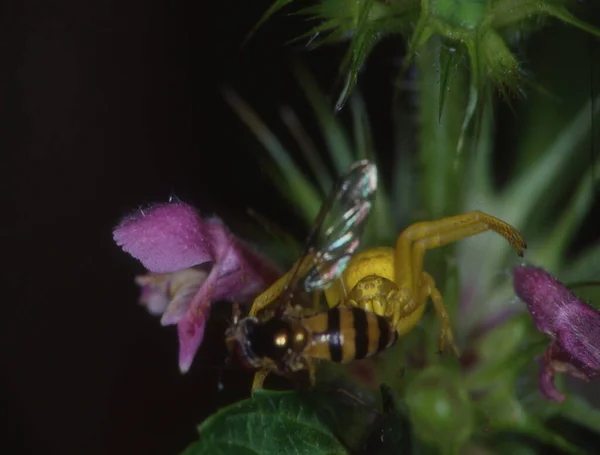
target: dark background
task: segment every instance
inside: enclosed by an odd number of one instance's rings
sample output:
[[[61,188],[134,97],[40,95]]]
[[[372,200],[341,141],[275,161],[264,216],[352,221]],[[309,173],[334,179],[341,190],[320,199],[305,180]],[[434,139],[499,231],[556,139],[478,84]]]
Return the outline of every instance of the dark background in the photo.
[[[242,51],[241,42],[271,1],[200,2],[68,0],[47,2],[3,1],[0,12],[0,67],[2,224],[3,289],[9,289],[3,300],[1,341],[0,412],[9,425],[1,430],[3,447],[17,446],[11,453],[81,454],[176,453],[197,437],[195,425],[227,400],[216,388],[221,379],[230,397],[248,395],[250,375],[220,370],[220,354],[222,335],[218,325],[211,329],[191,371],[183,377],[178,371],[176,328],[164,329],[137,304],[138,290],[132,279],[143,267],[113,244],[111,230],[121,217],[142,204],[166,200],[171,194],[235,223],[249,205],[269,217],[280,213],[290,225],[294,220],[256,161],[257,143],[221,97],[220,86],[231,85],[268,120],[278,116],[277,107],[303,97],[291,76],[288,56],[297,52],[281,44],[300,30],[291,28],[287,19],[273,22]],[[336,61],[313,54],[321,75],[334,70]]]
[[[121,217],[141,204],[166,200],[172,193],[207,212],[215,212],[235,226],[249,206],[294,230],[294,217],[256,162],[257,143],[220,96],[223,84],[235,88],[269,123],[278,117],[277,109],[284,104],[309,112],[290,70],[289,58],[298,50],[281,44],[304,30],[303,25],[282,15],[268,25],[242,50],[240,46],[246,34],[270,4],[270,0],[226,2],[59,0],[50,2],[3,1],[0,12],[0,162],[2,206],[2,272],[7,292],[3,300],[0,367],[0,411],[9,423],[0,436],[5,447],[16,446],[10,453],[82,454],[175,454],[196,437],[195,425],[229,399],[247,395],[250,375],[219,368],[222,351],[219,322],[213,322],[190,372],[182,377],[177,367],[177,339],[174,327],[166,329],[136,304],[139,294],[132,277],[143,268],[113,244],[111,230]],[[382,114],[375,120],[375,135],[381,143],[390,140],[389,109],[392,76],[400,61],[385,57],[363,79],[371,110]],[[304,54],[305,60],[327,88],[333,77],[342,48]],[[224,393],[216,387],[222,380]]]

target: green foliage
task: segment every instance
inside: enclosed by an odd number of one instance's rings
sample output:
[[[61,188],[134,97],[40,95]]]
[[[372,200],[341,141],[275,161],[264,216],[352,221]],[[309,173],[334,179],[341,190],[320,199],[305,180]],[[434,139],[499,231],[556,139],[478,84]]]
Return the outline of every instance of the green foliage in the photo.
[[[336,105],[338,110],[344,106],[356,84],[359,72],[376,44],[387,36],[399,35],[408,41],[408,55],[404,62],[402,75],[416,55],[431,51],[427,46],[432,39],[441,40],[446,44],[437,48],[432,57],[442,62],[442,79],[439,85],[439,116],[441,117],[445,99],[444,93],[461,85],[452,83],[453,74],[461,70],[447,54],[449,50],[456,56],[468,56],[470,71],[470,85],[468,102],[462,118],[461,136],[456,145],[458,152],[462,150],[465,136],[478,108],[481,115],[486,89],[489,81],[508,99],[512,96],[520,96],[528,79],[522,64],[510,48],[513,43],[507,40],[506,31],[528,26],[537,19],[536,28],[542,27],[546,22],[542,20],[548,16],[600,37],[600,30],[575,17],[567,8],[564,0],[333,0],[319,0],[315,5],[299,9],[295,13],[307,16],[310,21],[318,23],[292,41],[309,40],[312,46],[348,41],[348,51],[340,66],[340,76],[345,81]],[[290,4],[293,0],[276,0],[253,29],[252,33],[277,12]]]
[[[288,453],[323,455],[348,454],[352,450],[357,450],[368,436],[368,425],[374,421],[374,415],[379,412],[364,405],[359,405],[346,395],[336,390],[314,390],[302,392],[278,392],[258,390],[253,397],[225,408],[204,421],[198,428],[200,436],[199,441],[191,444],[183,453],[187,455],[204,454],[261,454],[266,455]]]
[[[343,454],[348,453],[334,435],[321,424],[315,411],[303,405],[296,393],[266,392],[257,392],[253,398],[233,405],[221,411],[199,425],[200,441],[191,445],[184,453],[188,455],[213,453],[234,454],[269,454],[293,452],[300,454]]]
[[[508,94],[522,91],[526,72],[512,49],[514,36],[546,27],[551,17],[597,35],[597,30],[575,19],[562,1],[496,0],[349,1],[323,0],[296,12],[319,22],[302,37],[315,37],[315,45],[348,39],[350,48],[342,66],[346,83],[337,106],[348,105],[351,123],[350,131],[343,126],[310,74],[298,65],[296,73],[322,133],[326,153],[319,151],[291,107],[282,109],[282,121],[296,143],[286,145],[233,91],[226,91],[227,100],[266,149],[261,158],[307,228],[336,176],[355,160],[366,157],[378,163],[392,154],[391,182],[381,177],[375,205],[362,246],[393,245],[398,231],[412,221],[437,218],[474,209],[481,209],[518,227],[528,241],[526,260],[554,272],[565,284],[600,277],[600,242],[571,257],[568,253],[591,210],[600,173],[600,161],[589,165],[590,137],[600,105],[581,81],[589,67],[578,65],[585,39],[576,29],[561,28],[547,38],[549,49],[538,50],[527,59],[533,74],[549,75],[539,83],[547,89],[530,92],[528,101],[515,103],[513,112],[517,121],[515,150],[497,150],[493,85]],[[540,454],[552,447],[565,454],[585,453],[581,443],[570,438],[568,430],[552,424],[560,418],[600,439],[600,411],[561,382],[569,398],[562,404],[546,402],[538,391],[536,358],[544,353],[549,337],[538,332],[511,288],[510,271],[520,261],[501,239],[485,234],[427,254],[426,267],[441,289],[463,357],[438,355],[439,321],[431,311],[399,344],[369,362],[344,366],[321,365],[316,390],[283,392],[258,391],[252,398],[220,410],[200,425],[200,440],[190,445],[185,453],[295,453]],[[389,33],[410,37],[410,63],[415,65],[418,96],[418,130],[410,126],[402,109],[396,106],[394,121],[398,143],[389,149],[376,152],[364,100],[353,90],[358,72],[377,41]],[[600,303],[600,287],[575,290],[585,298]],[[279,1],[262,18],[260,24],[293,1]],[[499,159],[507,170],[500,185],[494,180]],[[383,384],[381,395],[372,390]],[[558,45],[568,39],[572,46]],[[300,171],[300,161],[309,172]]]
[[[304,129],[291,108],[285,108],[283,119],[296,141],[302,156],[308,164],[313,176],[303,175],[295,164],[289,148],[284,147],[258,116],[238,95],[231,91],[226,91],[226,99],[242,119],[252,130],[268,152],[272,161],[262,160],[272,177],[283,193],[290,196],[292,202],[305,222],[307,227],[311,225],[320,207],[322,200],[319,194],[326,195],[330,190],[334,179],[343,172],[352,162],[366,157],[377,163],[378,159],[373,147],[365,107],[357,97],[352,105],[354,138],[350,137],[325,103],[325,97],[319,90],[310,74],[301,67],[296,66],[298,79],[306,94],[321,128],[328,148],[329,161],[334,164],[335,174],[331,173],[314,144],[304,133]],[[392,211],[388,196],[381,185],[377,190],[374,207],[363,238],[363,244],[370,246],[393,240],[395,233],[391,217]]]

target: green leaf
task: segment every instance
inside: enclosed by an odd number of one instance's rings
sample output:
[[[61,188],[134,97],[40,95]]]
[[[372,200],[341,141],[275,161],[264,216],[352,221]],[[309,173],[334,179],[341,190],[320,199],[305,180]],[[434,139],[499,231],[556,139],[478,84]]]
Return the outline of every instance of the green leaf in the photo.
[[[246,123],[266,149],[279,169],[279,173],[273,172],[272,176],[284,190],[284,194],[292,199],[299,209],[307,223],[312,223],[321,205],[321,198],[314,187],[298,169],[285,148],[274,134],[250,107],[232,90],[224,90],[224,95],[226,99],[244,123]]]
[[[553,16],[566,23],[576,27],[593,35],[600,38],[600,30],[597,28],[585,22],[580,20],[575,17],[563,6],[551,5],[550,3],[542,4],[540,5],[547,14]],[[536,0],[535,3],[539,3]]]
[[[494,188],[492,159],[494,144],[494,123],[492,115],[493,104],[489,97],[484,104],[480,120],[480,133],[476,139],[474,146],[477,152],[470,161],[470,170],[469,172],[471,184],[467,190],[467,207],[473,207],[477,205],[484,207],[490,207],[494,196]]]
[[[599,109],[600,98],[587,102],[567,126],[557,136],[552,144],[528,170],[524,172],[507,187],[502,197],[503,201],[505,217],[517,226],[524,226],[535,206],[541,203],[541,199],[546,198],[549,190],[559,179],[561,172],[573,162],[573,151],[590,131],[590,114],[595,115]],[[515,201],[519,201],[518,205]]]
[[[375,3],[375,0],[366,0],[359,4],[358,20],[356,26],[345,60],[342,64],[343,69],[348,71],[346,83],[338,100],[335,107],[337,111],[341,110],[345,104],[355,85],[357,80],[359,71],[371,50],[380,38],[380,31],[377,27],[377,24],[372,24],[370,20],[371,11]]]
[[[341,126],[334,116],[332,110],[325,102],[326,97],[321,92],[311,74],[302,65],[295,65],[295,73],[300,84],[304,90],[307,97],[318,119],[325,138],[329,153],[335,166],[336,172],[339,176],[344,173],[355,159],[348,139]]]
[[[235,404],[221,410],[203,422],[199,427],[200,441],[192,444],[182,453],[186,455],[224,454],[240,455],[279,455],[283,453],[290,453],[312,455],[324,455],[347,454],[347,450],[321,421],[316,411],[302,402],[301,395],[295,392],[278,392],[257,390],[252,398]]]
[[[573,392],[568,392],[565,400],[561,403],[546,401],[538,390],[537,393],[531,394],[521,399],[521,401],[531,414],[542,420],[547,421],[557,417],[561,417],[585,428],[589,430],[600,434],[600,409],[595,408],[590,402]],[[557,379],[564,379],[564,375],[558,375]]]
[[[430,219],[438,219],[457,213],[462,204],[463,196],[462,162],[465,158],[465,154],[457,154],[457,147],[464,111],[467,93],[462,74],[446,95],[445,108],[440,122],[439,115],[439,79],[440,63],[439,54],[442,43],[436,39],[423,46],[417,59],[419,73],[420,119],[420,156],[424,171],[422,179],[424,201],[427,211],[426,216]],[[435,273],[436,279],[444,279]]]
[[[575,259],[566,264],[561,273],[561,280],[566,283],[590,280],[597,280],[600,276],[600,241],[584,251]]]
[[[330,191],[333,185],[333,180],[314,143],[307,132],[303,127],[299,119],[291,108],[285,108],[281,110],[281,116],[283,121],[298,144],[300,149],[314,174],[321,190],[323,196],[327,195]]]
[[[526,0],[501,0],[496,2],[492,9],[488,13],[487,21],[496,29],[505,27],[522,22],[529,19],[533,16],[540,16],[547,15],[552,16],[566,23],[576,27],[595,36],[600,36],[600,30],[592,25],[578,19],[571,14],[565,6],[552,1]]]
[[[574,394],[570,394],[564,402],[559,405],[557,414],[570,420],[588,429],[597,433],[600,433],[600,409],[594,407],[586,400]]]
[[[505,387],[495,387],[490,394],[478,402],[478,409],[482,414],[483,419],[487,420],[487,428],[498,433],[509,431],[514,431],[534,438],[544,443],[552,445],[562,450],[566,453],[576,455],[583,454],[583,451],[560,435],[550,430],[535,416],[530,413],[529,409],[516,399],[512,391]]]
[[[351,100],[351,111],[353,123],[354,140],[354,144],[356,152],[356,157],[358,160],[367,159],[376,159],[376,155],[371,134],[367,111],[363,99],[359,93],[355,93]]]
[[[547,237],[535,256],[535,262],[543,264],[546,269],[550,271],[555,271],[558,267],[569,245],[581,224],[589,212],[596,196],[595,188],[600,170],[600,161],[597,161],[585,174],[582,178],[578,187],[574,195],[562,214],[558,218],[555,227]]]
[[[295,0],[275,0],[272,4],[259,20],[254,26],[248,34],[244,42],[247,42],[264,23],[272,16],[287,5]]]
[[[402,65],[400,73],[402,77],[413,62],[413,60],[418,54],[419,49],[424,46],[435,33],[435,29],[428,24],[428,18],[427,11],[423,11],[419,16],[419,18],[409,42],[409,47]]]
[[[468,100],[460,131],[460,135],[457,142],[456,149],[456,153],[461,153],[463,148],[468,129],[473,118],[477,110],[477,106],[482,107],[482,103],[479,102],[480,95],[484,88],[479,86],[477,78],[473,77],[469,87],[469,93]],[[475,137],[480,136],[476,134]]]
[[[450,89],[450,85],[452,77],[458,69],[458,66],[464,54],[463,46],[457,47],[442,45],[440,49],[440,69],[441,71],[439,89],[439,106],[438,121],[441,121],[446,94]]]
[[[315,411],[322,425],[330,430],[347,449],[356,450],[363,442],[379,412],[376,406],[378,397],[367,388],[358,383],[354,378],[341,368],[339,364],[331,364],[337,372],[331,371],[335,375],[328,378],[319,375],[317,380],[319,385],[310,390],[300,392],[299,396],[303,406]]]
[[[544,335],[530,333],[533,326],[529,313],[524,314],[513,318],[501,326],[491,331],[485,339],[478,342],[479,347],[478,354],[480,358],[479,366],[467,376],[466,383],[469,390],[479,390],[486,389],[493,383],[512,384],[525,366],[532,363],[535,357],[543,353],[549,342]]]

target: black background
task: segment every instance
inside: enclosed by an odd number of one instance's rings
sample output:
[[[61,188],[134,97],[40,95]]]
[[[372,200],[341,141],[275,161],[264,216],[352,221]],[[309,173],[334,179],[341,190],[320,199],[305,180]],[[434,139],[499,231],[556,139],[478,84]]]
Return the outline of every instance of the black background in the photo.
[[[242,39],[270,4],[270,0],[217,2],[103,1],[56,1],[50,2],[3,2],[0,14],[0,69],[1,141],[2,249],[4,289],[1,338],[0,409],[9,425],[3,428],[2,446],[17,446],[10,453],[82,454],[177,453],[196,437],[195,425],[229,398],[247,395],[249,374],[218,369],[220,345],[217,341],[220,328],[213,324],[190,372],[182,377],[177,368],[177,342],[175,328],[162,329],[156,320],[137,305],[138,291],[132,280],[142,267],[113,244],[111,230],[123,215],[145,203],[165,200],[172,194],[234,222],[250,206],[294,229],[294,218],[255,161],[258,144],[225,103],[219,89],[225,84],[234,88],[268,121],[278,118],[277,108],[286,103],[306,110],[304,99],[292,75],[288,59],[298,51],[281,43],[304,30],[304,25],[280,15],[241,50]],[[379,141],[392,140],[388,126],[391,77],[399,63],[389,58],[365,76],[371,110],[383,112],[374,129]],[[341,50],[334,48],[305,55],[326,88],[334,74]],[[219,392],[217,385],[222,379],[226,392]]]
[[[137,304],[138,292],[132,277],[144,269],[112,243],[112,229],[122,216],[142,204],[165,200],[172,194],[233,222],[250,206],[267,216],[284,215],[283,225],[295,222],[256,161],[257,142],[224,101],[220,91],[224,84],[234,88],[268,120],[278,117],[278,107],[303,97],[291,75],[288,57],[297,51],[281,43],[301,31],[285,18],[271,24],[242,50],[244,37],[269,5],[268,0],[250,2],[64,1],[46,2],[2,2],[0,13],[0,65],[2,222],[4,290],[1,339],[1,411],[9,425],[2,428],[2,446],[17,446],[11,453],[81,454],[176,453],[197,437],[195,425],[233,396],[247,396],[250,375],[208,366],[221,364],[219,326],[211,328],[191,371],[183,377],[178,371],[176,328],[163,328]],[[321,75],[335,70],[336,60],[313,54]],[[222,379],[228,399],[216,387]]]

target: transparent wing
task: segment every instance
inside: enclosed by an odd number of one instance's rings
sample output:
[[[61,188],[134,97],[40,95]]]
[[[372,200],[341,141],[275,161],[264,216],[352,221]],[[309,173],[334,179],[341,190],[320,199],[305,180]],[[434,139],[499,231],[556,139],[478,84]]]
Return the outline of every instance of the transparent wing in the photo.
[[[355,163],[349,169],[338,181],[320,210],[307,242],[304,254],[299,262],[304,262],[302,258],[308,256],[312,257],[312,264],[306,272],[297,277],[290,280],[289,286],[294,286],[309,292],[325,289],[336,279],[340,277],[351,257],[357,250],[372,206],[377,186],[377,170],[375,165],[366,159]]]

